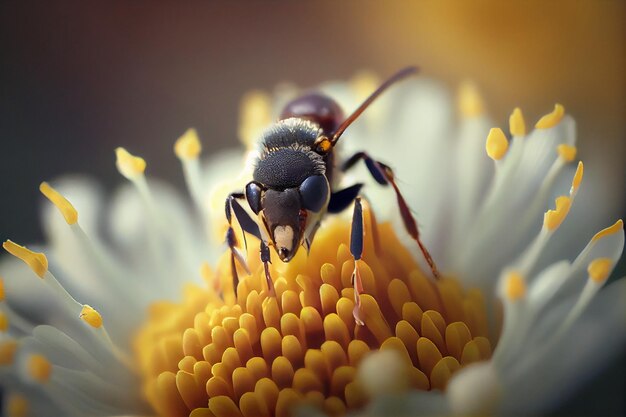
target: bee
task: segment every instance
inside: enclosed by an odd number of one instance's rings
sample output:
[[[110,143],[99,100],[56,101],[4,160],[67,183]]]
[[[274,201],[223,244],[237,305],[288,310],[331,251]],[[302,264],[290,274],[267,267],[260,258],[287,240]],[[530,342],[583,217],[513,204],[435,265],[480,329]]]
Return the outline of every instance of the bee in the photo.
[[[253,178],[242,191],[232,193],[227,197],[225,207],[226,217],[229,224],[226,240],[231,252],[231,266],[235,291],[238,281],[235,259],[248,271],[243,255],[237,250],[237,241],[232,225],[233,213],[244,231],[257,237],[260,242],[260,256],[264,266],[265,274],[270,295],[275,295],[273,284],[269,271],[270,251],[271,246],[283,262],[290,262],[302,245],[309,250],[322,220],[327,215],[341,212],[354,203],[354,210],[351,223],[350,251],[355,261],[353,280],[355,291],[355,318],[361,323],[356,310],[359,304],[358,294],[363,290],[357,264],[363,249],[363,224],[362,207],[359,195],[363,184],[358,183],[343,189],[333,189],[333,181],[337,169],[345,172],[362,160],[376,182],[383,186],[391,186],[395,192],[400,213],[407,232],[417,243],[434,276],[439,278],[439,272],[429,252],[420,240],[417,224],[396,182],[392,169],[385,164],[372,158],[367,152],[358,152],[339,164],[338,157],[335,147],[345,131],[366,109],[370,104],[393,84],[418,71],[417,67],[407,67],[396,73],[379,86],[355,111],[345,118],[339,105],[330,97],[317,93],[311,93],[294,99],[285,106],[278,121],[264,132],[259,141],[259,152],[254,165]],[[245,199],[251,211],[257,216],[256,222],[237,201]]]

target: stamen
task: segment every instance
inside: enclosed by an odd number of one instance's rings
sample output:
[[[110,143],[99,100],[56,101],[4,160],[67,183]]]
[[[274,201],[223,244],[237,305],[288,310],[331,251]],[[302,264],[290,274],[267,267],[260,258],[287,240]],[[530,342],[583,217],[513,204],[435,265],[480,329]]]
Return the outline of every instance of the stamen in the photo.
[[[253,149],[256,144],[259,136],[263,129],[266,128],[271,121],[271,101],[269,95],[260,91],[251,91],[242,98],[240,106],[239,136],[240,140],[246,147],[249,150]]]
[[[27,365],[27,369],[28,375],[36,381],[42,383],[48,382],[52,372],[52,366],[50,362],[43,355],[39,354],[33,354],[28,358]]]
[[[0,366],[9,365],[13,363],[18,346],[18,341],[10,339],[0,342]]]
[[[570,190],[570,196],[574,197],[577,193],[583,178],[584,170],[583,162],[579,161],[575,174],[573,178],[572,183]]]
[[[508,149],[508,142],[503,132],[500,128],[492,128],[489,133],[486,142],[486,151],[489,157],[495,161],[500,160],[506,153]]]
[[[5,299],[5,291],[4,284],[4,280],[0,275],[0,301],[4,301]]]
[[[571,205],[571,198],[566,196],[559,196],[555,201],[556,208],[553,210],[549,210],[545,213],[544,218],[544,226],[547,230],[552,231],[556,230],[562,223],[565,219],[570,209]]]
[[[3,248],[12,255],[18,258],[28,265],[31,270],[38,276],[43,279],[48,270],[48,261],[46,257],[43,253],[37,253],[32,251],[9,240],[8,240],[3,243]]]
[[[94,309],[88,305],[84,305],[79,316],[80,318],[94,328],[100,328],[103,323],[101,315]]]
[[[595,234],[591,240],[593,242],[595,242],[605,237],[616,233],[622,230],[623,230],[623,220],[619,219],[616,223],[609,227],[604,229],[599,232]]]
[[[545,115],[536,123],[535,128],[540,129],[546,129],[551,128],[555,126],[560,122],[564,115],[565,111],[563,105],[556,103],[554,109],[551,113]]]
[[[57,191],[46,182],[42,182],[39,188],[42,194],[52,202],[57,208],[60,211],[68,225],[75,224],[78,220],[78,214],[76,210],[70,202]]]
[[[7,409],[8,417],[27,417],[29,414],[29,404],[25,396],[16,393],[12,393],[8,396],[7,405]]]
[[[516,272],[510,272],[505,279],[505,295],[508,300],[512,302],[515,302],[525,297],[527,289],[525,281],[523,277],[520,273]]]
[[[483,100],[478,91],[477,87],[472,82],[465,82],[460,85],[458,96],[458,102],[460,113],[465,117],[475,117],[483,114],[484,110]]]
[[[613,266],[613,261],[608,258],[599,258],[593,260],[588,266],[588,270],[589,278],[597,284],[601,284],[605,282],[612,270]]]
[[[146,167],[146,163],[144,159],[140,157],[134,156],[125,149],[121,147],[115,149],[116,155],[116,166],[119,172],[125,177],[130,180],[132,180],[144,173]]]
[[[498,293],[503,302],[504,308],[504,321],[502,325],[501,332],[498,342],[498,349],[494,351],[493,361],[496,366],[500,366],[505,361],[511,346],[515,346],[519,345],[524,334],[523,330],[529,325],[527,317],[524,313],[524,309],[527,304],[526,299],[528,290],[524,274],[526,272],[520,269],[505,271],[501,276],[498,285]]]
[[[100,319],[100,325],[96,326],[99,314],[95,311],[84,310],[84,306],[73,298],[48,269],[47,259],[43,253],[35,253],[10,241],[6,241],[3,245],[5,249],[15,256],[21,259],[30,266],[33,271],[56,293],[65,305],[71,314],[76,314],[91,325],[97,330],[94,335],[104,342],[103,346],[110,350],[122,363],[127,364],[131,363],[128,359],[112,342],[108,333],[102,324]],[[35,363],[40,363],[40,359],[35,359]],[[88,313],[83,316],[83,312]]]
[[[194,128],[190,128],[180,137],[179,137],[175,143],[174,148],[175,153],[179,159],[184,160],[193,159],[197,159],[202,149],[201,143],[198,138],[197,132]]]
[[[553,336],[552,343],[557,343],[560,338],[565,334],[578,319],[590,302],[600,289],[612,271],[615,262],[608,258],[597,258],[590,262],[587,269],[589,278],[578,299]]]
[[[509,122],[510,132],[512,136],[526,136],[526,127],[522,112],[519,107],[515,108],[509,118]]]
[[[548,210],[544,215],[544,223],[540,233],[522,256],[518,264],[518,268],[525,273],[529,273],[552,234],[560,225],[566,217],[577,193],[581,182],[583,173],[582,165],[580,161],[573,179],[569,197],[563,196],[556,198],[556,210]],[[543,196],[549,191],[553,182],[563,166],[563,159],[557,158],[554,163],[549,172],[547,178],[542,185],[535,200],[537,203],[543,200]],[[527,210],[528,216],[518,224],[527,224],[531,217],[530,214],[536,212],[534,205]]]
[[[195,129],[188,129],[175,143],[174,150],[178,158],[180,159],[183,166],[183,171],[188,190],[202,219],[204,219],[204,215],[202,201],[202,190],[201,171],[198,157],[201,151],[202,147]]]
[[[119,267],[119,263],[113,260],[110,254],[100,245],[92,240],[85,232],[78,221],[78,214],[75,208],[57,191],[44,182],[40,185],[40,190],[59,210],[64,217],[69,226],[72,233],[79,243],[78,248],[85,251],[86,258],[89,262],[93,262],[96,270],[101,272],[100,278],[114,281],[121,286],[128,286],[130,291],[124,292],[124,296],[136,300],[137,294],[141,294],[136,288],[136,283],[125,280],[123,269]],[[134,308],[140,308],[138,303],[128,303],[127,306]]]
[[[173,254],[173,260],[179,268],[179,270],[185,270],[186,260],[188,253],[185,252],[183,245],[174,244],[172,251],[168,245],[170,241],[178,242],[182,240],[181,231],[175,228],[174,229],[168,228],[168,222],[159,206],[157,206],[155,199],[144,174],[146,163],[142,158],[131,155],[123,148],[116,148],[118,170],[128,179],[129,179],[136,188],[147,209],[149,220],[147,230],[149,235],[148,242],[150,253],[154,260],[161,261],[169,254]],[[171,267],[172,262],[162,262],[161,268]],[[160,281],[159,283],[165,286],[172,284],[170,281]]]
[[[68,305],[78,304],[65,289],[48,270],[48,262],[46,256],[42,253],[35,253],[9,240],[3,243],[3,246],[8,252],[17,257],[26,263],[36,275],[43,279],[45,278],[44,282],[59,294],[64,299],[69,303]]]
[[[576,146],[564,144],[559,144],[557,147],[557,151],[560,157],[566,162],[571,162],[575,159],[577,154],[577,150]]]
[[[515,268],[525,274],[529,273],[551,236],[553,231],[558,228],[567,215],[582,180],[582,163],[580,163],[572,181],[577,187],[573,192],[570,188],[570,196],[557,198],[557,209],[549,210],[544,217],[544,223],[540,232],[515,264]],[[558,176],[566,164],[562,158],[556,157],[537,193],[533,196],[532,200],[528,205],[522,218],[517,220],[511,227],[510,233],[514,235],[520,233],[531,225],[535,221],[534,214],[540,209]],[[477,220],[478,224],[487,223],[493,220],[485,215],[493,208],[487,205],[495,202],[495,194],[490,194]],[[478,252],[480,247],[474,247],[464,253],[463,260],[472,259],[473,254]],[[550,229],[548,225],[555,228]]]

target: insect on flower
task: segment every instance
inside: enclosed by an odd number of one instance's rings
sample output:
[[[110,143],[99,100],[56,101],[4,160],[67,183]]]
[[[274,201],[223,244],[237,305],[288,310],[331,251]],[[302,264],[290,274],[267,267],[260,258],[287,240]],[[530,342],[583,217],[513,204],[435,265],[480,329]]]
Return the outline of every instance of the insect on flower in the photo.
[[[361,258],[363,247],[363,217],[359,194],[363,184],[358,183],[343,189],[335,189],[336,170],[347,171],[362,160],[375,181],[384,186],[391,185],[395,192],[401,216],[406,230],[418,244],[434,276],[439,277],[437,268],[430,254],[420,240],[417,224],[396,183],[392,169],[364,152],[358,152],[336,167],[337,157],[335,147],[344,132],[378,96],[399,80],[417,72],[417,67],[408,67],[395,74],[381,85],[348,117],[344,119],[342,110],[333,99],[318,93],[311,93],[295,99],[287,104],[280,115],[280,120],[267,129],[260,139],[260,151],[255,163],[252,180],[245,187],[245,191],[233,192],[227,197],[225,207],[226,217],[229,223],[226,240],[231,252],[231,266],[235,290],[238,282],[235,260],[248,270],[244,257],[237,249],[237,241],[232,224],[232,212],[244,231],[257,237],[260,241],[260,253],[270,294],[275,294],[269,271],[270,253],[269,246],[273,246],[282,262],[290,262],[302,245],[309,250],[321,221],[327,213],[339,213],[355,202],[352,219],[350,251],[355,261],[355,267],[352,279],[355,291],[355,317],[361,325],[358,317],[359,297],[362,287],[357,261]],[[245,199],[253,213],[259,218],[256,222],[236,200]]]

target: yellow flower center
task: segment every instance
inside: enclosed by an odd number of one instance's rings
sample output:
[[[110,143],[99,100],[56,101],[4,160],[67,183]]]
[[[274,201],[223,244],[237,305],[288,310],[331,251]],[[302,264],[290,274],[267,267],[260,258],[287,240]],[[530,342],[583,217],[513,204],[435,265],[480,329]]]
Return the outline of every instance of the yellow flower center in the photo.
[[[348,249],[349,221],[330,218],[317,235],[308,256],[303,248],[288,265],[277,260],[270,266],[277,297],[269,297],[256,243],[251,240],[248,255],[252,276],[241,271],[236,299],[233,291],[229,255],[224,254],[214,273],[203,267],[209,286],[187,286],[182,303],[159,302],[152,306],[148,319],[135,341],[136,354],[143,380],[144,393],[160,416],[288,416],[296,405],[311,404],[331,415],[341,415],[368,402],[367,378],[373,373],[357,369],[370,352],[392,350],[404,362],[407,382],[404,388],[444,390],[448,380],[458,369],[472,362],[488,359],[492,352],[487,336],[487,323],[482,294],[476,290],[465,291],[450,277],[435,282],[421,271],[409,252],[399,241],[389,224],[374,225],[366,209],[364,254],[359,266],[363,282],[360,316],[365,325],[357,325],[353,317],[354,293],[351,278],[355,263]]]

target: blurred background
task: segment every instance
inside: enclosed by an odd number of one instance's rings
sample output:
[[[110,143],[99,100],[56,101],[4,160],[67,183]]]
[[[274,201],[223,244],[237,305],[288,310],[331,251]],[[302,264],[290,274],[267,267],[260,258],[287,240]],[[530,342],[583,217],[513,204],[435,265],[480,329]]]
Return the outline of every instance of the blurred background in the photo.
[[[148,160],[148,173],[182,186],[181,167],[171,151],[174,140],[190,126],[197,128],[208,152],[237,144],[238,100],[249,89],[270,89],[286,79],[302,86],[313,86],[322,81],[347,78],[366,68],[385,76],[408,64],[420,64],[424,76],[436,78],[455,89],[462,80],[471,79],[481,88],[489,111],[500,126],[508,127],[508,115],[515,106],[521,107],[530,126],[558,101],[577,119],[579,155],[585,162],[586,182],[595,185],[578,198],[595,212],[585,233],[604,227],[624,214],[626,171],[625,1],[573,1],[453,2],[447,1],[379,2],[369,1],[261,2],[187,2],[180,4],[153,2],[57,2],[3,1],[0,5],[0,191],[0,239],[28,243],[42,240],[38,219],[40,182],[70,172],[85,173],[98,179],[109,189],[121,180],[114,166],[114,147],[123,146]],[[624,357],[609,366],[551,415],[624,415]]]

